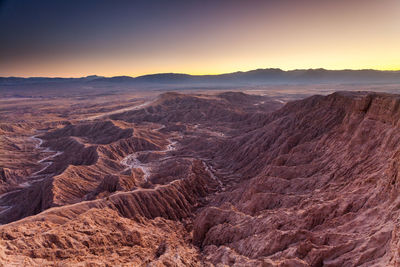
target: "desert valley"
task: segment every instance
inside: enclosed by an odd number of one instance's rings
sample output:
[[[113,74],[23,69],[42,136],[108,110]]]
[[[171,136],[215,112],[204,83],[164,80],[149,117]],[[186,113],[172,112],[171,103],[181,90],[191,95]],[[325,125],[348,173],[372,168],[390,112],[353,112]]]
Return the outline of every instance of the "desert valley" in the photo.
[[[369,92],[340,92],[302,97],[257,95],[251,90],[246,93],[235,91],[140,92],[110,95],[47,97],[6,97],[1,100],[0,219],[0,262],[5,266],[161,266],[399,266],[400,232],[399,225],[400,199],[399,195],[400,95]]]

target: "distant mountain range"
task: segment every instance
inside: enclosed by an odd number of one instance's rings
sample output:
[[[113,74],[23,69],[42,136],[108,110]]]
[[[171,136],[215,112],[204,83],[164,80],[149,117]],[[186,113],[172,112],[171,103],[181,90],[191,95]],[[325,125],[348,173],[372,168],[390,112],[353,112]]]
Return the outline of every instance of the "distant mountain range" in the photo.
[[[194,75],[174,73],[165,73],[145,75],[136,77],[125,76],[105,77],[95,75],[79,78],[59,78],[37,77],[28,78],[12,77],[0,77],[0,85],[7,86],[27,84],[58,84],[62,83],[69,84],[82,83],[91,85],[124,84],[140,85],[153,84],[165,85],[194,84],[260,84],[303,83],[400,83],[400,71],[381,71],[368,69],[362,70],[335,70],[317,69],[295,70],[286,71],[279,69],[260,69],[243,72],[238,72],[216,75]]]

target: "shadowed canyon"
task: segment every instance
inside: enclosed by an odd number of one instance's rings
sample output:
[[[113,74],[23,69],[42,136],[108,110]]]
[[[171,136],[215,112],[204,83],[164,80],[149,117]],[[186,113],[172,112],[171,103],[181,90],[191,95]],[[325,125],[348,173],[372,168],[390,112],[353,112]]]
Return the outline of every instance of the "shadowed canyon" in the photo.
[[[316,266],[400,266],[400,239],[400,96],[395,94],[366,92],[341,92],[303,97],[280,97],[239,92],[183,92],[178,92],[61,97],[1,98],[0,122],[0,266]]]

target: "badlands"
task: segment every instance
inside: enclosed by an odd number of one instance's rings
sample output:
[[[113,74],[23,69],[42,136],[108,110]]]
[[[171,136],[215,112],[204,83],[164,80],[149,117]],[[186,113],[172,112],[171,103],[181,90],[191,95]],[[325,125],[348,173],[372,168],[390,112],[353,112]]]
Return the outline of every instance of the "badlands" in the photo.
[[[29,97],[3,98],[0,102],[0,266],[332,266],[400,266],[400,95],[368,92],[337,92],[326,95],[314,95],[295,100],[238,92],[165,92],[158,94],[136,94],[120,96]]]

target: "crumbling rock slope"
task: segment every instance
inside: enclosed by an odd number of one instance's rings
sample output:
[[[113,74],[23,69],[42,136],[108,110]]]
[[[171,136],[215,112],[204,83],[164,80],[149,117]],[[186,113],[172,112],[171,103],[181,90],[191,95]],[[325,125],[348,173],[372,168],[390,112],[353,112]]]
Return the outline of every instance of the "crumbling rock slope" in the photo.
[[[72,266],[104,266],[108,265],[147,266],[400,266],[400,199],[399,195],[400,149],[400,96],[395,95],[359,92],[340,92],[325,96],[315,96],[284,104],[267,97],[228,92],[215,95],[193,95],[166,93],[139,108],[103,116],[95,120],[53,124],[40,132],[33,132],[36,126],[10,124],[1,128],[10,139],[22,136],[30,145],[25,153],[19,152],[30,166],[23,171],[10,164],[0,169],[0,207],[0,262],[5,265]],[[14,155],[22,143],[15,147],[8,141],[2,148]],[[34,144],[42,139],[40,146]]]
[[[399,127],[400,111],[400,97],[391,95],[358,93],[336,93],[328,96],[316,96],[290,103],[269,116],[251,132],[226,141],[219,151],[219,167],[228,170],[234,170],[236,184],[213,199],[214,205],[204,208],[196,218],[194,225],[194,242],[204,250],[206,259],[216,264],[220,262],[230,265],[238,265],[253,261],[269,265],[312,266],[399,266],[399,193],[398,168],[400,137]]]

